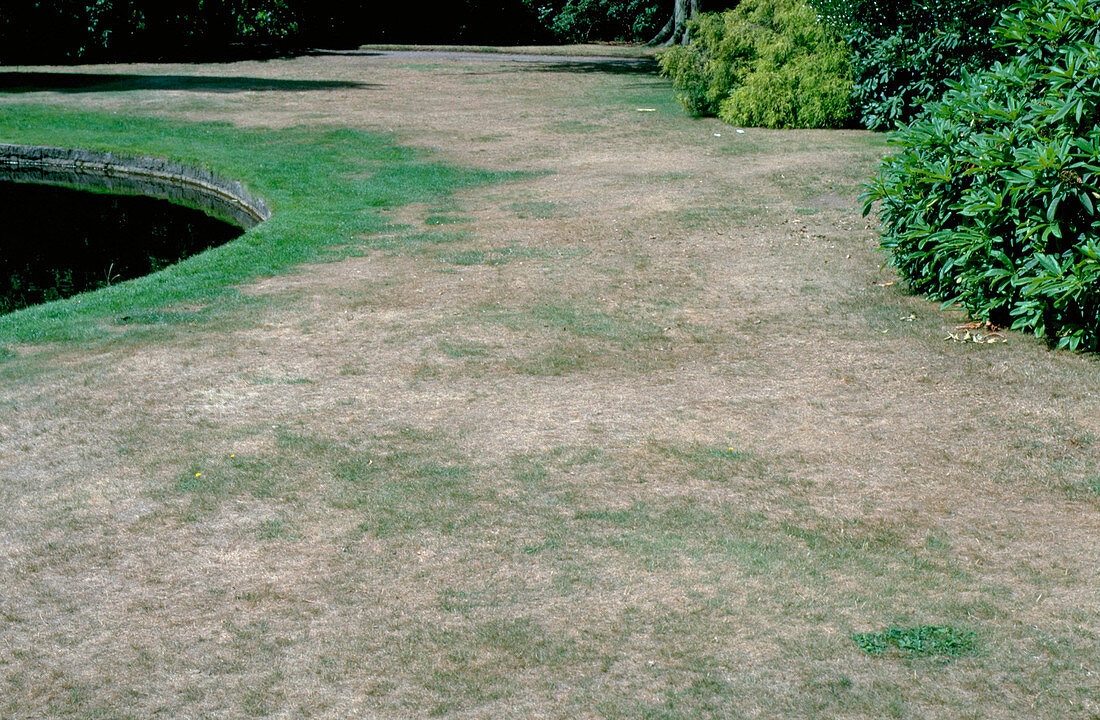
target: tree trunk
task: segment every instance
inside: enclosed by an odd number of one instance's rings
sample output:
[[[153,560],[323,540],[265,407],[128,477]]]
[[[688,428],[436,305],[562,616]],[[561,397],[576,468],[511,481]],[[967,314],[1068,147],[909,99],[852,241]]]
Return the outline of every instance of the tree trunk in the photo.
[[[652,46],[656,45],[669,46],[677,43],[686,44],[689,40],[689,33],[687,22],[699,13],[701,0],[674,0],[673,14],[666,24],[648,44]]]

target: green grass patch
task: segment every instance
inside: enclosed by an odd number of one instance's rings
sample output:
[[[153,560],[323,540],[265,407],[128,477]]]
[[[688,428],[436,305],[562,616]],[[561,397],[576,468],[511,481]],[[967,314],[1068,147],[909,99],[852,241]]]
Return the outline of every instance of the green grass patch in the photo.
[[[518,218],[525,219],[550,219],[560,217],[564,214],[562,207],[559,203],[544,201],[527,201],[506,205],[505,209],[514,213]]]
[[[327,473],[334,479],[328,501],[333,508],[356,510],[364,516],[356,532],[385,537],[431,528],[446,534],[453,534],[463,527],[479,520],[483,505],[492,499],[493,492],[479,486],[474,476],[475,470],[445,436],[408,430],[373,439],[363,448],[340,447],[327,454]]]
[[[852,634],[852,638],[863,651],[875,655],[882,654],[892,647],[910,655],[957,657],[974,653],[976,634],[970,630],[947,626],[924,625],[913,627],[891,627],[884,631]]]
[[[433,215],[426,218],[424,222],[425,225],[433,226],[455,224],[459,224],[472,222],[471,218],[462,217],[447,215]]]
[[[300,534],[295,528],[293,523],[284,517],[280,516],[263,521],[259,523],[256,529],[256,536],[262,540],[291,540],[300,538]]]
[[[686,447],[657,447],[671,457],[686,463],[688,472],[694,477],[707,482],[727,483],[738,479],[762,477],[768,475],[768,464],[748,452],[736,449],[731,445],[719,446],[694,445]],[[777,477],[774,481],[782,483]]]
[[[475,637],[480,644],[509,655],[510,663],[519,667],[556,666],[571,659],[575,652],[577,643],[570,638],[557,636],[547,631],[537,623],[528,618],[517,618],[513,619],[495,619],[480,624],[475,630]]]
[[[450,588],[445,588],[439,592],[438,603],[441,610],[448,613],[459,613],[467,616],[471,611],[481,607],[486,604],[480,595]]]
[[[182,500],[181,515],[190,522],[210,517],[228,502],[243,500],[262,501],[290,507],[319,483],[325,488],[324,497],[330,509],[357,511],[361,516],[356,533],[387,537],[428,529],[448,534],[480,521],[496,492],[479,484],[479,468],[455,448],[452,438],[437,432],[423,433],[410,428],[348,443],[296,432],[276,431],[274,450],[251,455],[228,454],[191,462],[169,484],[167,493],[153,490],[153,496]],[[263,521],[254,531],[260,539],[292,539],[298,537],[293,515],[283,515]]]
[[[515,372],[526,375],[549,377],[557,377],[586,369],[595,359],[597,355],[577,343],[559,343],[542,352],[536,353],[528,357],[516,359],[509,364]]]
[[[736,135],[728,139],[723,138],[724,142],[716,143],[715,152],[724,157],[730,158],[764,154],[775,151],[772,147],[765,143],[744,140],[742,135]],[[725,135],[730,135],[735,131],[727,130]]]
[[[201,462],[192,463],[189,470],[177,477],[171,488],[177,495],[190,498],[191,504],[186,513],[187,517],[197,520],[220,507],[223,502],[231,498],[245,496],[257,499],[289,499],[295,497],[297,489],[296,473],[292,462],[273,457],[255,456],[238,456],[234,454],[227,457],[214,457]]]
[[[440,350],[448,357],[459,359],[460,358],[477,358],[486,357],[489,353],[489,346],[482,343],[467,341],[446,341],[439,344]]]
[[[661,326],[627,311],[611,313],[596,309],[589,303],[560,301],[533,306],[524,312],[484,310],[487,319],[499,323],[512,330],[534,332],[553,337],[550,343],[534,352],[514,359],[510,364],[518,373],[545,376],[558,376],[588,368],[595,362],[646,365],[661,361],[664,357],[651,354],[654,347],[668,342],[668,336]]]
[[[228,494],[234,485],[226,474],[197,471],[187,473],[176,480],[175,487],[176,492],[200,495],[209,495],[216,496]]]
[[[637,174],[636,178],[659,182],[680,182],[695,179],[695,174],[689,172],[675,171],[670,172]]]
[[[467,250],[442,258],[444,263],[462,266],[489,265],[498,265],[506,263],[507,259],[506,255],[482,250],[473,249]]]
[[[569,252],[543,250],[535,248],[527,248],[516,246],[506,246],[506,247],[486,249],[467,249],[451,255],[444,255],[439,258],[444,263],[462,266],[472,266],[479,265],[498,266],[506,264],[514,260],[561,260],[573,258],[581,254],[578,250]]]
[[[712,673],[703,673],[681,688],[663,690],[661,700],[651,703],[630,702],[626,703],[605,702],[601,706],[601,714],[609,720],[624,720],[636,718],[647,720],[694,720],[704,718],[708,719],[736,720],[747,717],[739,708],[738,694],[734,687]]]
[[[118,327],[202,321],[207,307],[229,308],[258,300],[245,298],[237,289],[243,282],[280,273],[297,264],[335,258],[375,248],[411,251],[468,238],[465,233],[400,233],[393,237],[382,212],[408,203],[438,201],[460,188],[514,179],[523,174],[473,170],[434,162],[425,151],[395,146],[391,138],[357,130],[322,127],[297,127],[279,130],[235,128],[224,124],[194,123],[102,113],[79,112],[28,104],[7,106],[0,118],[0,141],[52,145],[167,158],[211,170],[227,178],[240,180],[269,204],[275,215],[234,241],[147,276],[74,297],[29,308],[0,317],[0,342],[30,342],[88,340],[118,336]]]
[[[1100,475],[1094,475],[1072,483],[1067,484],[1063,487],[1071,497],[1078,497],[1082,496],[1087,497],[1096,498],[1100,497]]]
[[[473,239],[473,234],[466,231],[437,231],[419,232],[412,231],[406,232],[388,233],[372,238],[362,246],[367,251],[374,249],[391,251],[396,254],[413,255],[424,255],[436,252],[441,248]]]
[[[575,134],[592,134],[602,132],[606,129],[601,124],[575,120],[565,120],[550,123],[548,127],[551,131],[555,132]]]
[[[535,306],[530,313],[536,323],[546,326],[555,327],[580,338],[601,340],[628,349],[641,344],[667,341],[665,333],[658,325],[632,316],[613,314],[565,303],[556,303]]]
[[[685,207],[671,213],[673,221],[679,226],[689,229],[700,229],[735,225],[753,224],[776,217],[777,211],[770,209],[762,204],[756,205],[736,206],[730,205]]]

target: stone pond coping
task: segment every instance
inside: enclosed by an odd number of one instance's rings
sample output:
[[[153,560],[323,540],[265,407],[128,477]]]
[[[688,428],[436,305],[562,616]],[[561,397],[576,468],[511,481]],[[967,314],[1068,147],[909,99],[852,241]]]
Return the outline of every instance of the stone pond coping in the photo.
[[[272,213],[264,201],[247,191],[239,181],[225,179],[207,170],[164,159],[143,156],[126,157],[104,152],[54,147],[0,143],[0,170],[15,171],[29,180],[54,184],[71,184],[148,195],[199,207],[245,227],[250,227],[270,218]]]

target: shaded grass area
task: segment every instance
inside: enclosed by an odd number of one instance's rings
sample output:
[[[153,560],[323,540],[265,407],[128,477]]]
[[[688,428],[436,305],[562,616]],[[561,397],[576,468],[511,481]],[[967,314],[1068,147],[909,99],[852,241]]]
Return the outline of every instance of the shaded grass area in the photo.
[[[489,172],[451,166],[432,161],[425,152],[397,146],[387,137],[349,129],[299,127],[282,130],[244,130],[221,124],[194,124],[111,114],[78,112],[28,105],[8,106],[0,117],[0,138],[7,142],[74,147],[125,154],[164,157],[212,170],[228,178],[239,179],[267,201],[275,215],[232,243],[207,251],[152,275],[64,300],[27,309],[0,317],[0,342],[43,342],[111,337],[132,326],[196,321],[214,304],[222,307],[247,301],[235,289],[241,282],[277,274],[296,264],[340,257],[359,247],[389,247],[399,241],[373,238],[390,229],[380,213],[408,203],[436,200],[460,188],[518,178],[520,173]],[[432,234],[400,239],[406,246],[440,241]]]
[[[442,53],[450,52],[541,56],[545,55],[577,57],[615,57],[639,59],[652,58],[656,49],[636,44],[592,43],[588,44],[545,46],[494,46],[389,44],[368,44],[360,46],[360,50],[437,52]]]
[[[17,71],[13,72],[0,72],[0,94],[40,92],[47,90],[75,93],[159,90],[208,91],[228,93],[241,92],[284,91],[306,91],[328,89],[363,89],[371,87],[363,82],[301,81],[230,76],[212,76],[110,74]]]

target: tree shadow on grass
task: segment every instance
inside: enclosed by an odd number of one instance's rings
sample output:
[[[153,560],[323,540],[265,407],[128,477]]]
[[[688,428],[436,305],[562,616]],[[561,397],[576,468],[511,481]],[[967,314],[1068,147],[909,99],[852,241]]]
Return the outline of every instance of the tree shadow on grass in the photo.
[[[575,60],[546,62],[531,62],[517,63],[523,71],[530,71],[556,73],[587,74],[594,74],[598,73],[615,75],[656,76],[659,72],[659,66],[656,60],[648,58],[624,59]],[[509,70],[515,70],[513,65]]]
[[[306,54],[314,56],[328,55],[449,60],[460,59],[467,62],[508,63],[506,67],[490,67],[484,70],[468,70],[466,75],[488,75],[512,72],[518,69],[523,71],[565,73],[600,73],[620,75],[658,75],[659,65],[656,59],[651,57],[573,57],[562,55],[546,55],[509,52],[506,47],[496,51],[489,52],[478,50],[395,49],[382,51],[364,50],[314,50]]]
[[[147,90],[175,90],[229,93],[255,91],[271,91],[298,92],[341,89],[364,89],[377,86],[373,84],[347,81],[325,81],[259,78],[235,76],[191,76],[169,75],[103,74],[65,72],[13,72],[0,72],[0,94],[51,91],[70,93],[121,92]]]

